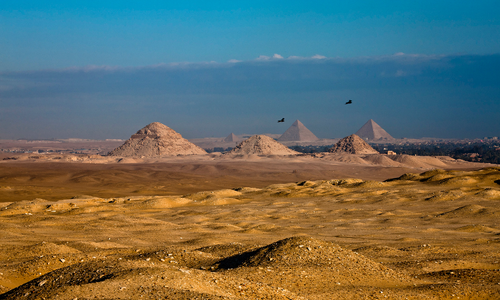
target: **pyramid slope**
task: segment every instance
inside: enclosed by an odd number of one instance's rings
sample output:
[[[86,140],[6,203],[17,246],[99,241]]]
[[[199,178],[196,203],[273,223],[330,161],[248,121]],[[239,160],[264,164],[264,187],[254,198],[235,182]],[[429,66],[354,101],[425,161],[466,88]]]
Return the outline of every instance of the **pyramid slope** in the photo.
[[[110,152],[108,156],[135,157],[151,157],[172,156],[181,155],[202,154],[206,154],[206,151],[184,139],[181,135],[165,125],[158,122],[154,122],[146,126],[130,137],[124,144]]]
[[[320,140],[298,120],[296,120],[278,139],[278,141],[315,141]]]
[[[233,133],[229,134],[224,140],[224,142],[234,142],[238,140],[237,136]]]
[[[390,140],[394,139],[391,135],[387,133],[384,129],[371,119],[365,123],[355,134],[364,139],[373,140],[381,140],[385,139]]]
[[[292,155],[299,153],[290,149],[284,145],[276,141],[270,137],[263,135],[254,135],[241,143],[229,152],[227,154],[242,155]]]
[[[378,154],[378,152],[374,149],[367,143],[361,138],[355,134],[349,136],[342,139],[329,150],[329,152],[338,153],[363,154]]]

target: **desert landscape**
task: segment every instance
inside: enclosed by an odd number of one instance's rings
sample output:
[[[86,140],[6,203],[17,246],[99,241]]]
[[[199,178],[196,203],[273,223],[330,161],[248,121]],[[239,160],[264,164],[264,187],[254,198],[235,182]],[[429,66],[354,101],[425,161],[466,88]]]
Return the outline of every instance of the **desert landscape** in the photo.
[[[500,299],[500,166],[468,162],[447,157],[439,157],[380,154],[355,135],[340,140],[329,152],[310,154],[297,153],[269,137],[258,135],[249,138],[227,153],[206,153],[163,124],[152,123],[139,131],[107,155],[58,153],[3,153],[0,162],[0,299]]]
[[[500,300],[500,13],[500,1],[69,1],[54,0],[34,1],[0,0],[0,300],[159,300],[279,300],[384,299],[407,300]]]

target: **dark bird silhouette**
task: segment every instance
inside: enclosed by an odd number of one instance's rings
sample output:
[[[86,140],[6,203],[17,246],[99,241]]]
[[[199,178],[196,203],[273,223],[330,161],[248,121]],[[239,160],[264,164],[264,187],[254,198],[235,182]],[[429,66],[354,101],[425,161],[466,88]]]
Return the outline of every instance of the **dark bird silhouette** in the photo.
[[[280,119],[282,120],[278,120],[278,123],[286,121],[285,120],[285,118]]]
[[[345,104],[345,105],[350,104],[352,104],[352,100],[348,100]]]

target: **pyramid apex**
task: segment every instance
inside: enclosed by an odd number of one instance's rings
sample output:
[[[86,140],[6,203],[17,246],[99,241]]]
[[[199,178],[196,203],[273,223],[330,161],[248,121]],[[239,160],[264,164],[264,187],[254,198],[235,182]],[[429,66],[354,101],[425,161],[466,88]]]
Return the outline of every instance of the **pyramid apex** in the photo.
[[[310,130],[306,128],[304,124],[297,119],[281,136],[276,140],[281,141],[315,141],[319,139],[310,131]]]
[[[168,135],[174,133],[179,134],[167,126],[159,122],[154,122],[147,125],[138,131],[137,131],[136,135],[155,135],[159,136],[164,135]]]
[[[167,126],[159,122],[153,122],[149,124],[144,127],[145,128],[162,128],[166,127],[168,128]]]
[[[394,139],[394,138],[372,119],[369,119],[355,134],[364,139],[373,140],[390,140]]]

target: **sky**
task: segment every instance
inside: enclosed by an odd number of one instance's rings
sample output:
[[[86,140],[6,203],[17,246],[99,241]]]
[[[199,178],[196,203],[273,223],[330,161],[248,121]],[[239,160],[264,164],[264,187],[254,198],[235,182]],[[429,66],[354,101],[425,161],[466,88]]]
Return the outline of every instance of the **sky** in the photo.
[[[44,1],[2,0],[0,4],[0,139],[88,138],[92,139],[127,138],[145,125],[157,121],[169,126],[187,138],[224,137],[232,133],[239,134],[282,133],[297,119],[320,138],[340,138],[354,133],[371,118],[394,137],[479,138],[500,135],[500,1],[315,1],[178,1],[177,5],[166,1]],[[276,123],[285,116],[286,123]],[[354,104],[343,104],[351,98]]]

